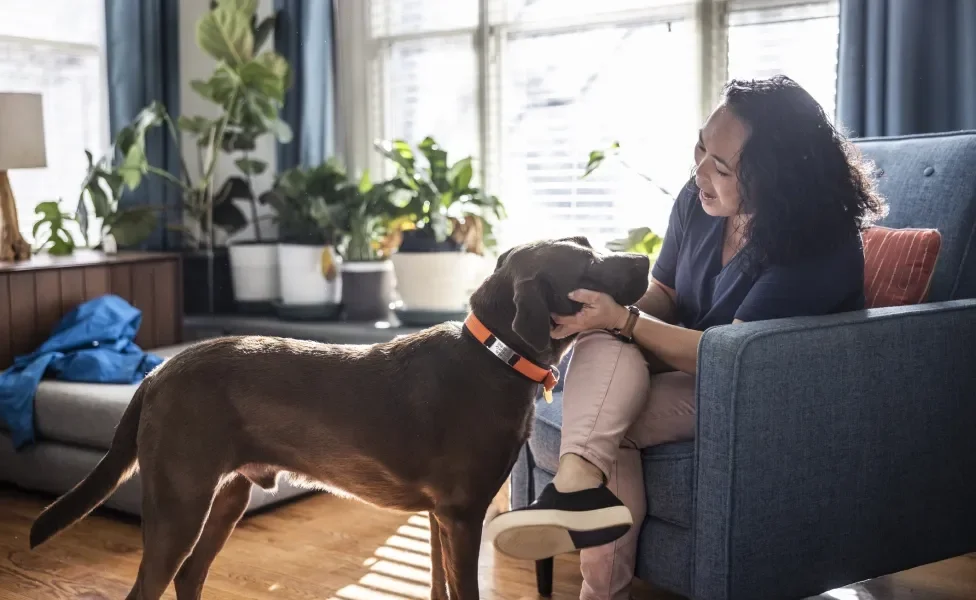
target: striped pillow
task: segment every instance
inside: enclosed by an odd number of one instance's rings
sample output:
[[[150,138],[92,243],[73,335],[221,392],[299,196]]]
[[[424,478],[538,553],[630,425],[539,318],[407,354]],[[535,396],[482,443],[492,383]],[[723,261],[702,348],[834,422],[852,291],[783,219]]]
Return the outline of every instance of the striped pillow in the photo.
[[[936,229],[896,229],[874,226],[863,232],[862,236],[865,259],[865,288],[866,308],[872,308],[918,304],[926,299],[930,286],[941,245],[941,234]]]

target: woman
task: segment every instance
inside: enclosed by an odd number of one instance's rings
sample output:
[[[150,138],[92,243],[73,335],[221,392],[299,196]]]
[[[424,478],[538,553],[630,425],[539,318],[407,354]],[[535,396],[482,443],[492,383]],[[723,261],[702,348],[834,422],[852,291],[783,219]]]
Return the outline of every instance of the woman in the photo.
[[[862,309],[864,302],[861,230],[885,212],[884,202],[872,187],[868,166],[857,158],[851,144],[835,130],[816,101],[790,78],[729,82],[721,102],[703,125],[695,150],[695,174],[676,199],[661,252],[653,268],[650,287],[635,309],[618,305],[607,295],[580,289],[569,296],[585,306],[570,317],[554,316],[553,338],[579,333],[565,384],[560,462],[554,480],[530,507],[499,515],[491,525],[498,550],[521,558],[543,558],[582,548],[583,599],[627,598],[634,571],[637,539],[646,508],[639,448],[693,438],[695,427],[694,386],[699,340],[707,327],[783,317],[825,314]],[[667,366],[651,372],[644,354]]]

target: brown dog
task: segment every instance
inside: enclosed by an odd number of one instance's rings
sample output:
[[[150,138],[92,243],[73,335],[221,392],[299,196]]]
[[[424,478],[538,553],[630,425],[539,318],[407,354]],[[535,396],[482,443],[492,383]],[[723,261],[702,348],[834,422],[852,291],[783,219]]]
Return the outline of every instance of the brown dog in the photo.
[[[196,344],[163,364],[141,384],[121,420],[109,451],[88,477],[46,509],[34,523],[29,537],[32,548],[85,517],[139,467],[142,477],[144,554],[130,599],[156,600],[174,579],[179,600],[198,599],[211,564],[246,509],[251,483],[273,490],[281,472],[311,486],[344,493],[379,507],[430,514],[433,598],[478,598],[477,567],[483,517],[529,435],[539,384],[507,365],[459,323],[448,323],[376,346],[345,346],[260,336],[218,338]],[[537,365],[555,365],[571,341],[550,339],[551,313],[570,314],[579,309],[566,295],[580,286],[607,292],[623,305],[636,302],[647,289],[649,262],[643,255],[594,253],[585,238],[569,238],[518,246],[499,257],[495,270],[470,298],[472,312],[501,342]]]

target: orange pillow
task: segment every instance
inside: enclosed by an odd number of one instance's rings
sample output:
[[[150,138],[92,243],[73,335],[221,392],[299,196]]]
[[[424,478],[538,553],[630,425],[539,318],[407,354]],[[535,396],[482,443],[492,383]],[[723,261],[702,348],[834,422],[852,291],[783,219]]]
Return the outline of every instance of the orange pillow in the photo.
[[[898,306],[922,303],[927,297],[941,245],[941,234],[936,229],[896,229],[874,226],[861,233],[865,258],[865,295],[867,308]]]

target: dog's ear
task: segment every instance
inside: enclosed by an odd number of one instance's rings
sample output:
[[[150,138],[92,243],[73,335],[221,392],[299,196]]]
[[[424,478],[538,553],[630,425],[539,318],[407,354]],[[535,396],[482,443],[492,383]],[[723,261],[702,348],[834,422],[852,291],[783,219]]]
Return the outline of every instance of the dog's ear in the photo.
[[[505,261],[511,253],[513,249],[509,249],[504,252],[497,258],[496,263],[495,270],[497,271],[503,265]]]
[[[570,241],[587,248],[593,248],[587,237],[583,236],[571,236],[573,237],[562,238],[561,241]]]
[[[516,312],[512,325],[513,331],[531,348],[537,352],[542,353],[549,349],[551,340],[550,321],[550,316],[545,296],[545,292],[538,279],[524,279],[516,283],[514,299]]]

